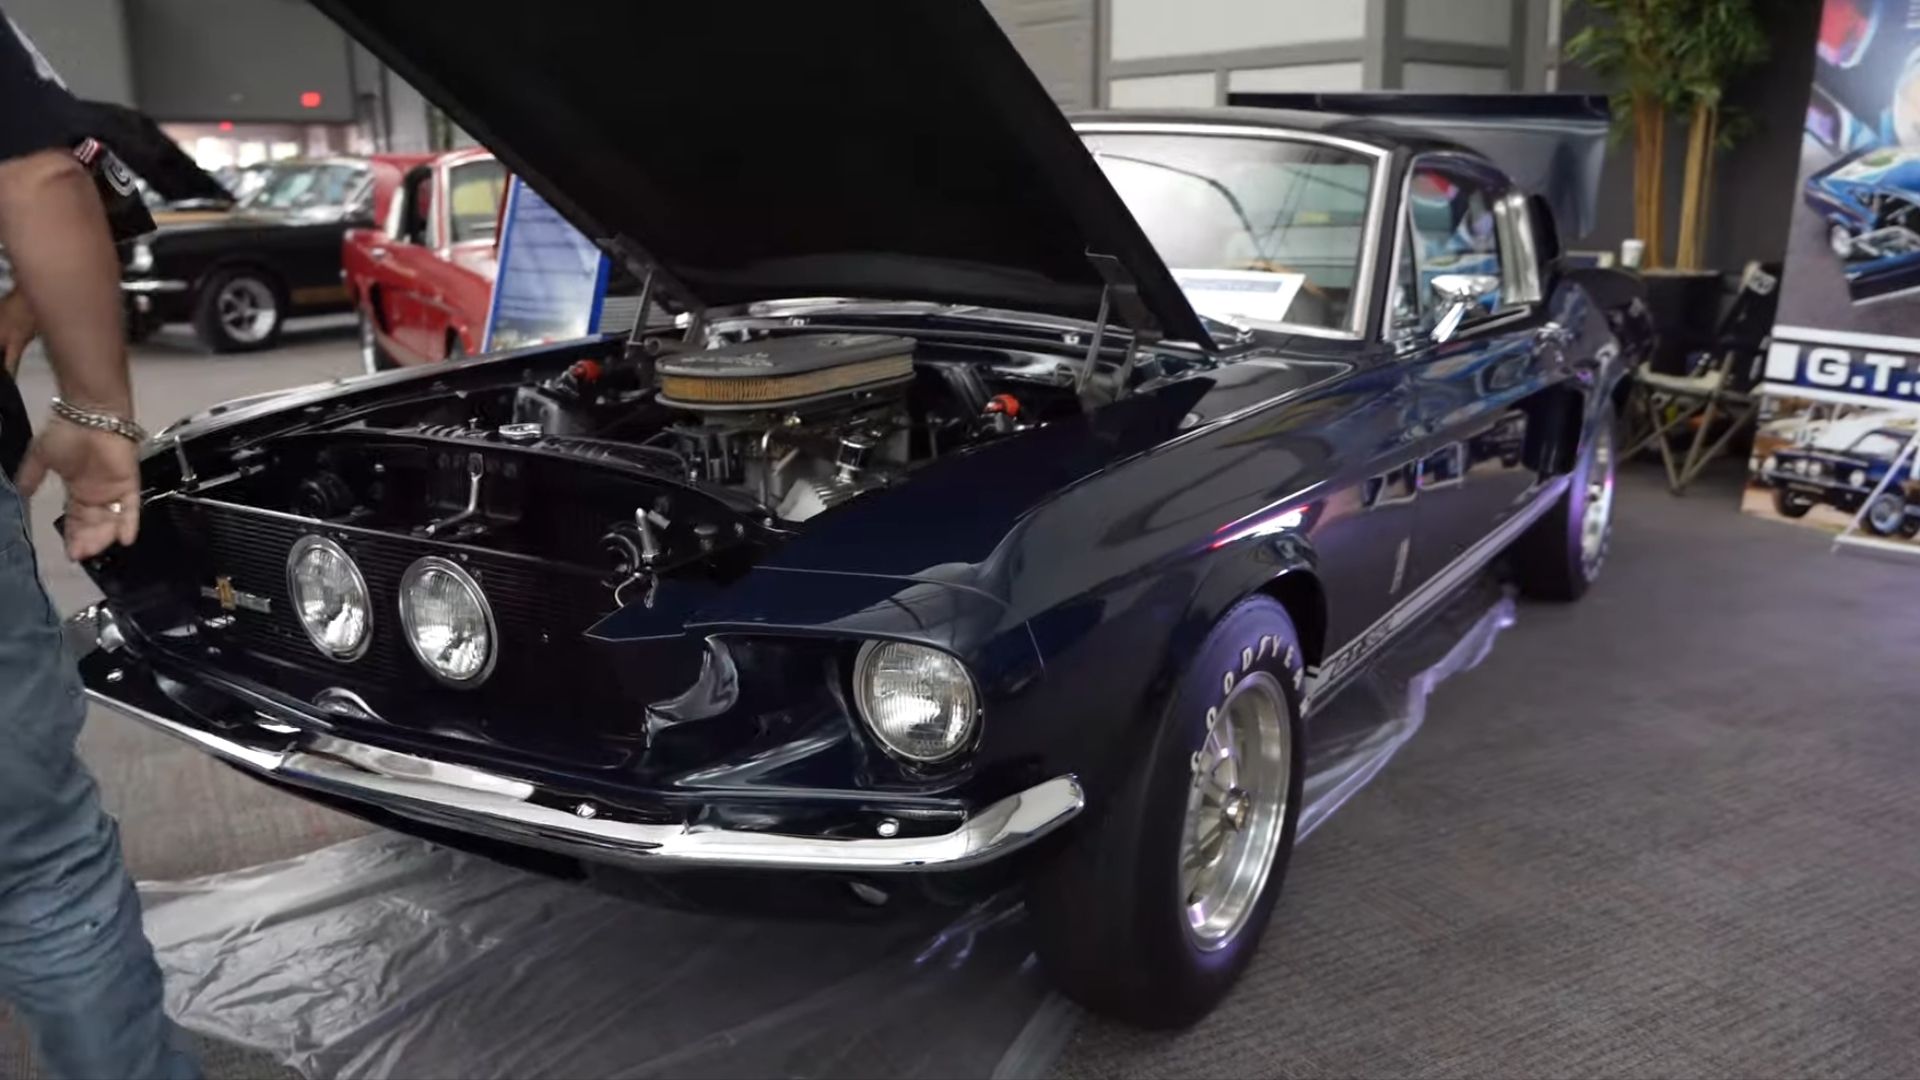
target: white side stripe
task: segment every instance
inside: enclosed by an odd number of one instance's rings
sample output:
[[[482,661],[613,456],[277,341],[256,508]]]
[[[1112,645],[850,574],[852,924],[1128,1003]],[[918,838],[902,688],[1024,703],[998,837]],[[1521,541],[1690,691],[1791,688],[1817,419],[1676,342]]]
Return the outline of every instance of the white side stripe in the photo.
[[[1316,668],[1309,670],[1305,693],[1305,712],[1310,714],[1335,694],[1363,665],[1366,660],[1483,567],[1529,526],[1545,514],[1568,488],[1569,477],[1557,477],[1532,503],[1488,534],[1403,599],[1366,630],[1357,635]]]

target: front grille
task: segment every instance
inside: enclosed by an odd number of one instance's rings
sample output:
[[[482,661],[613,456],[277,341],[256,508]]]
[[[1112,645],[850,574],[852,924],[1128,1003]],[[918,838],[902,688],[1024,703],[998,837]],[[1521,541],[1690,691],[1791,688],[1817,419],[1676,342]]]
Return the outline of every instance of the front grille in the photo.
[[[610,590],[587,571],[417,539],[317,524],[241,507],[176,497],[153,506],[188,548],[202,556],[202,586],[224,576],[235,590],[269,599],[270,614],[238,609],[223,635],[225,646],[370,688],[455,694],[465,707],[512,707],[517,700],[537,700],[544,709],[586,706],[618,696],[602,662],[580,647],[580,634],[615,607]],[[445,689],[424,671],[405,641],[399,616],[398,585],[407,567],[426,554],[455,558],[478,581],[492,608],[499,636],[497,666],[482,689]],[[320,654],[298,621],[287,589],[286,560],[296,539],[315,532],[339,543],[359,567],[370,592],[373,622],[369,647],[359,659],[342,664]]]

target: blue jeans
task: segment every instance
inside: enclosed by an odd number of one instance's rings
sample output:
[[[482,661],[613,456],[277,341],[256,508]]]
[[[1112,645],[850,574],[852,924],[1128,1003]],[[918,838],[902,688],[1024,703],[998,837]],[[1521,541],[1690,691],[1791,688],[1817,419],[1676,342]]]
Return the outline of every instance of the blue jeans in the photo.
[[[0,475],[0,993],[32,1027],[44,1067],[59,1077],[195,1077],[197,1066],[172,1042],[179,1037],[163,1014],[161,976],[142,928],[140,902],[122,862],[116,822],[102,810],[94,783],[74,748],[87,709],[75,666],[62,639],[57,614],[39,581],[22,499]]]

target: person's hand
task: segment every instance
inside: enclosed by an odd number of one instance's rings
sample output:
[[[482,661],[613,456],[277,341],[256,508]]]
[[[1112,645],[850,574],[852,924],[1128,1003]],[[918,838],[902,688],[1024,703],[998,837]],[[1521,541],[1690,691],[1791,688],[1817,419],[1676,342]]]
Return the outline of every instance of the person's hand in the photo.
[[[0,299],[0,362],[9,377],[17,376],[21,358],[27,346],[37,334],[37,324],[24,294],[16,289]]]
[[[137,537],[140,507],[139,446],[122,435],[88,428],[54,417],[31,443],[19,471],[19,489],[31,497],[50,471],[61,476],[67,493],[65,539],[68,557],[77,561],[99,554],[116,542],[129,546]]]

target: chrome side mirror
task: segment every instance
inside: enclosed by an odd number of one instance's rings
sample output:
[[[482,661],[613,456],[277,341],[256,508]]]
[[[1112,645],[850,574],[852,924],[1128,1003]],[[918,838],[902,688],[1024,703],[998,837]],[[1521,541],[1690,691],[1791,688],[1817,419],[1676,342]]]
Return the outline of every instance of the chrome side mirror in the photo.
[[[1490,298],[1497,298],[1500,282],[1498,276],[1479,274],[1440,274],[1431,279],[1430,288],[1441,313],[1430,333],[1435,344],[1445,343],[1454,336],[1470,311]]]

